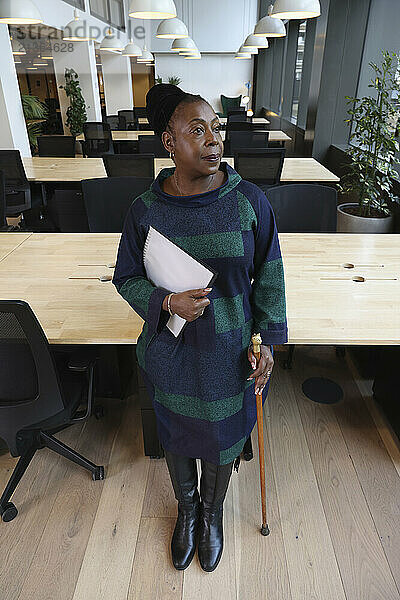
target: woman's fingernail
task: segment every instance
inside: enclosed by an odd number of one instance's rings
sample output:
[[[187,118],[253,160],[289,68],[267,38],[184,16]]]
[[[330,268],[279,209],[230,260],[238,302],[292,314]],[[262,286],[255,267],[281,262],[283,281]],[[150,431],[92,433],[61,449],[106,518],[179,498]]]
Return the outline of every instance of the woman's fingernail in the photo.
[[[249,381],[252,380],[252,377],[250,377],[246,379]]]

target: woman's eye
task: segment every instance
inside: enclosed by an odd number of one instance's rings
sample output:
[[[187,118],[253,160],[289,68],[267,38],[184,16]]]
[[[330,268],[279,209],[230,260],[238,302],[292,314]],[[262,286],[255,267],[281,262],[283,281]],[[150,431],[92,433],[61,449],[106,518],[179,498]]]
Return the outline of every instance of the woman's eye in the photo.
[[[199,134],[203,133],[203,128],[199,127],[197,127],[194,131],[194,133]]]

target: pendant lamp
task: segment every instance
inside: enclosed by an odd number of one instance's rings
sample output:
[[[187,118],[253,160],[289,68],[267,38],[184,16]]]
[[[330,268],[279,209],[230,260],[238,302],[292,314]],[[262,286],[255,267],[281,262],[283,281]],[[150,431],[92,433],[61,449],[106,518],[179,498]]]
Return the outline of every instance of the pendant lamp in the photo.
[[[16,40],[12,37],[11,36],[11,40],[12,52],[14,56],[18,56],[25,55],[26,51],[24,47],[20,41]]]
[[[118,52],[122,51],[124,47],[122,41],[115,37],[113,33],[111,28],[109,28],[107,34],[101,43],[100,48],[101,51]]]
[[[243,48],[243,46],[241,46],[235,56],[235,59],[251,59],[252,55],[251,53],[246,50],[246,52]]]
[[[159,25],[157,29],[156,37],[164,39],[179,39],[188,37],[188,31],[186,26],[179,18],[175,17],[175,18],[163,20]]]
[[[144,63],[150,62],[154,62],[154,58],[153,54],[149,51],[147,49],[145,44],[142,51],[142,55],[137,60],[137,62]]]
[[[192,54],[188,54],[187,56],[184,56],[184,59],[187,60],[201,59],[201,54],[198,50],[197,52]]]
[[[268,15],[260,19],[256,25],[254,31],[254,36],[267,37],[282,37],[286,36],[286,29],[282,20],[277,18],[273,18],[271,15],[273,8],[271,4],[268,10]]]
[[[268,48],[268,40],[264,37],[260,37],[253,35],[255,34],[252,34],[248,35],[244,43],[243,44],[243,49],[259,48],[264,49]]]
[[[88,35],[87,28],[87,22],[79,18],[79,12],[75,7],[74,12],[74,19],[67,24],[64,28],[63,33],[63,40],[68,41],[89,41],[95,39],[95,38]]]
[[[197,50],[197,48],[192,38],[188,37],[187,38],[179,39],[175,39],[171,47],[171,51],[176,52],[182,51],[185,50]]]
[[[129,16],[133,18],[144,19],[168,19],[176,17],[176,8],[173,0],[131,0],[129,11]]]
[[[137,44],[133,43],[132,37],[128,43],[122,51],[122,53],[121,53],[123,56],[140,57],[142,56],[142,51],[140,47]]]
[[[319,0],[276,0],[272,10],[271,17],[282,19],[304,19],[318,17],[321,13],[320,3]]]
[[[12,25],[35,24],[43,23],[43,19],[33,0],[0,0],[0,23],[4,23]]]

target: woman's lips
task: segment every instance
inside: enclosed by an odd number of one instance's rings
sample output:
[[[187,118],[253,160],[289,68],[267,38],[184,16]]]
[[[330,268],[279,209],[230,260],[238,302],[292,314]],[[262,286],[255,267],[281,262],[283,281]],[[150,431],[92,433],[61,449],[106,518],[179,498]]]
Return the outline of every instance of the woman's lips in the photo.
[[[218,162],[220,159],[220,154],[211,154],[202,158],[205,160],[209,162]]]

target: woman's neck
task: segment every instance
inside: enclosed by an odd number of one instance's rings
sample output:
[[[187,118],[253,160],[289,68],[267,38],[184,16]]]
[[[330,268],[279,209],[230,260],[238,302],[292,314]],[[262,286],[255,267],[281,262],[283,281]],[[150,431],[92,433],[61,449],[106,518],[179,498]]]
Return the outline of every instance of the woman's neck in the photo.
[[[171,193],[171,183],[173,188],[172,192],[174,195],[183,196],[195,195],[205,193],[222,185],[224,178],[224,173],[219,170],[214,174],[210,175],[192,176],[176,168],[174,174],[167,180],[168,184],[166,192]]]

